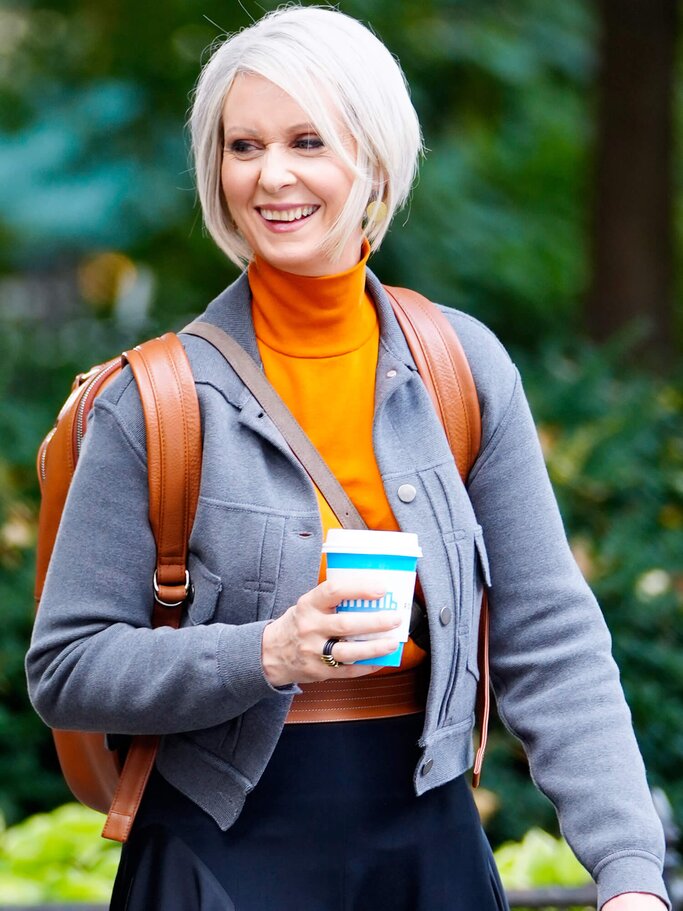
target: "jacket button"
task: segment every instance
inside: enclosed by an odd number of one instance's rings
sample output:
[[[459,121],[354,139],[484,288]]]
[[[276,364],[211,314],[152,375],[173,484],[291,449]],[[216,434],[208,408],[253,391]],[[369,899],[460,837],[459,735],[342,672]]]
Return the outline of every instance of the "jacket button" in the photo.
[[[398,496],[401,501],[406,503],[410,503],[415,499],[416,495],[416,489],[413,485],[407,484],[402,484],[398,489]]]
[[[452,617],[452,613],[451,608],[445,607],[441,609],[439,616],[441,624],[446,627],[451,621]]]
[[[431,770],[433,766],[433,759],[429,759],[425,761],[422,767],[421,772],[423,776],[428,774]]]

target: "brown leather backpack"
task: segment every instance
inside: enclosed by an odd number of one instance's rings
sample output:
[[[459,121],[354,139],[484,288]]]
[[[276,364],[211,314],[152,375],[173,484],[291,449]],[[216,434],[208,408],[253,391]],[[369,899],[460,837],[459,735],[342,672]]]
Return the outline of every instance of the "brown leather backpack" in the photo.
[[[77,376],[54,426],[39,448],[37,466],[42,498],[39,522],[35,595],[38,606],[67,494],[95,398],[129,363],[137,383],[145,419],[149,486],[149,516],[157,547],[157,567],[150,582],[150,608],[153,626],[179,626],[182,608],[191,586],[187,566],[187,547],[198,498],[201,469],[201,437],[199,409],[193,378],[184,349],[177,336],[169,333]],[[416,293],[398,288],[386,288],[420,373],[444,427],[461,477],[465,480],[479,451],[481,430],[479,404],[470,368],[453,328],[433,304]],[[122,769],[117,751],[109,749],[105,734],[54,730],[53,734],[62,771],[75,797],[85,805],[107,814],[103,837],[126,841],[157,754],[159,736],[134,736]],[[480,627],[480,678],[478,700],[480,743],[474,766],[474,785],[478,784],[485,745],[489,711],[488,622],[485,596]]]
[[[178,627],[183,603],[188,593],[187,546],[197,504],[201,467],[201,439],[198,401],[189,363],[177,335],[166,334],[76,377],[70,395],[59,414],[55,425],[39,448],[37,466],[42,498],[39,521],[35,594],[38,607],[62,512],[86,430],[88,415],[98,394],[118,375],[126,362],[131,365],[141,397],[146,427],[149,488],[149,516],[157,547],[156,569],[150,583],[150,609],[153,625]],[[133,739],[122,770],[117,751],[108,749],[105,734],[54,730],[53,734],[62,771],[74,796],[84,804],[109,815],[103,834],[116,840],[125,841],[153,764],[159,737],[143,736]]]

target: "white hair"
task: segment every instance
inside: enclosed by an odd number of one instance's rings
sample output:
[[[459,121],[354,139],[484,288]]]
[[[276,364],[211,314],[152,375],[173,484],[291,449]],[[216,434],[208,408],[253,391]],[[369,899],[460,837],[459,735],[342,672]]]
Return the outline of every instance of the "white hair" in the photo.
[[[222,113],[225,99],[238,73],[261,75],[282,89],[304,110],[324,142],[356,175],[348,200],[325,238],[324,249],[335,260],[365,217],[365,233],[373,250],[378,248],[397,209],[405,203],[413,185],[422,148],[421,131],[404,76],[396,59],[372,32],[355,19],[331,8],[290,5],[269,13],[254,24],[230,36],[217,47],[199,76],[189,121],[197,188],[207,230],[221,250],[241,268],[250,261],[254,253],[236,228],[223,197],[220,176],[223,147]],[[342,141],[337,119],[356,141],[356,155],[353,161]],[[386,204],[386,217],[368,218],[365,210],[372,199]],[[330,111],[330,99],[337,110]]]

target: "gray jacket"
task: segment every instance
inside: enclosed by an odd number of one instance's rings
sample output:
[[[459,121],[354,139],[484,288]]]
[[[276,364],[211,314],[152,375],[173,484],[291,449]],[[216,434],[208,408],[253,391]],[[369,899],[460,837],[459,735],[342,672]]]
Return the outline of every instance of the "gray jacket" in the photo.
[[[249,792],[256,786],[276,744],[297,685],[275,689],[265,679],[260,659],[263,627],[317,584],[323,533],[312,483],[257,402],[213,348],[198,338],[184,336],[201,403],[204,451],[200,501],[190,543],[190,568],[196,594],[180,630],[150,629],[150,598],[155,549],[147,517],[145,435],[138,392],[129,369],[98,398],[67,502],[27,660],[30,694],[38,713],[54,728],[164,734],[158,761],[160,772],[226,829],[235,821]],[[492,674],[500,715],[528,751],[533,779],[558,809],[563,831],[580,859],[598,881],[601,903],[616,893],[633,890],[665,895],[661,877],[663,843],[601,612],[572,558],[517,370],[493,334],[470,316],[444,308],[464,345],[482,403],[482,446],[466,490],[460,480],[443,432],[379,281],[368,271],[369,289],[377,305],[381,325],[373,438],[386,495],[402,530],[417,532],[424,554],[418,568],[427,603],[431,645],[431,673],[420,759],[412,778],[418,795],[465,772],[472,763],[473,708],[478,674],[476,630],[483,583],[490,583]],[[230,332],[258,360],[247,281],[244,275],[210,304],[202,318]],[[405,503],[397,494],[402,484],[414,486],[417,496]]]

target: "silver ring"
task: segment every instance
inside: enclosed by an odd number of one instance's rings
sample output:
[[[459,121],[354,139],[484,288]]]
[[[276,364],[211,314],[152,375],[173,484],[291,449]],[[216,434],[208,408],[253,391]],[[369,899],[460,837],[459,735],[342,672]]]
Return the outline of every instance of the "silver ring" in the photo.
[[[334,638],[334,637],[327,640],[324,645],[320,657],[323,662],[330,667],[335,668],[340,666],[340,662],[335,659],[332,654],[332,649],[335,644],[340,641],[339,638]]]

